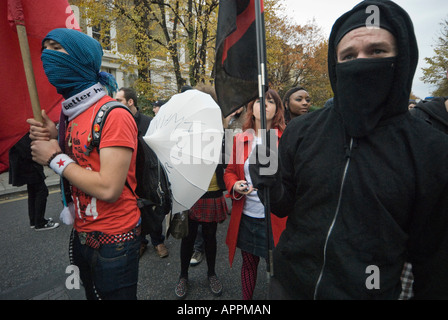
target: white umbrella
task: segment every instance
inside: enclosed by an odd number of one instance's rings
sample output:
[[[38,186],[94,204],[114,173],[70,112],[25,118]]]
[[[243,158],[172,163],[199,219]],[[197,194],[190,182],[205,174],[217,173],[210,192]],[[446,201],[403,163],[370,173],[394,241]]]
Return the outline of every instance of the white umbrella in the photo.
[[[190,209],[193,205],[207,190],[217,165],[220,161],[223,132],[221,110],[210,95],[197,90],[190,90],[174,95],[160,110],[151,122],[147,132],[143,138],[150,148],[155,152],[166,171],[172,190],[172,214]]]

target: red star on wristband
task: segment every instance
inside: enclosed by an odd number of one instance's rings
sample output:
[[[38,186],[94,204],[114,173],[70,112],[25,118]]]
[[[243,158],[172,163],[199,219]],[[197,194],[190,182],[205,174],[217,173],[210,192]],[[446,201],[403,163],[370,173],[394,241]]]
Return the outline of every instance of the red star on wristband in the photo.
[[[64,166],[65,162],[65,160],[60,159],[59,162],[56,163],[60,166],[58,167],[60,167]]]

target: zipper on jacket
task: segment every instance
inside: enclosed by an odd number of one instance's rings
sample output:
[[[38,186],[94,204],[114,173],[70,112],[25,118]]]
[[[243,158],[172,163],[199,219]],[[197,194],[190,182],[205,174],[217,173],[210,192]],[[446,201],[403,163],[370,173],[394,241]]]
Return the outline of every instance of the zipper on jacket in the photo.
[[[313,299],[316,300],[317,296],[318,289],[322,279],[324,270],[326,263],[326,257],[328,241],[331,234],[333,230],[337,217],[339,213],[342,197],[343,188],[345,183],[345,181],[349,166],[351,157],[351,153],[353,145],[353,139],[351,136],[349,148],[346,152],[346,162],[340,186],[339,193],[338,201],[334,216],[331,224],[328,230],[325,242],[323,251],[324,257],[323,262],[319,276],[315,286],[314,294]]]

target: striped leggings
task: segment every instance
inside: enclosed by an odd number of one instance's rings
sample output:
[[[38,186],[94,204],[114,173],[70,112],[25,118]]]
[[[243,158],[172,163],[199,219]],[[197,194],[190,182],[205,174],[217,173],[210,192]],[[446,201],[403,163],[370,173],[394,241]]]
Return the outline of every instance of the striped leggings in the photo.
[[[251,300],[253,295],[254,290],[257,278],[257,270],[260,258],[257,256],[242,250],[241,249],[243,263],[242,264],[241,275],[243,300]]]

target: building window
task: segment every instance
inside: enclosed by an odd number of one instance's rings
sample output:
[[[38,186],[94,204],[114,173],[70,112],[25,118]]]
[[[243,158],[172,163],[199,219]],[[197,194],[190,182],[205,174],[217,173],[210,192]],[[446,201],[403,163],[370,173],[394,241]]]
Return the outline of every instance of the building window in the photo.
[[[104,49],[110,51],[111,49],[111,35],[110,26],[109,28],[105,28],[98,24],[99,25],[93,26],[92,27],[92,37],[102,44]]]
[[[101,67],[101,71],[107,72],[108,73],[114,76],[115,79],[116,77],[116,70],[115,68],[105,67]]]

